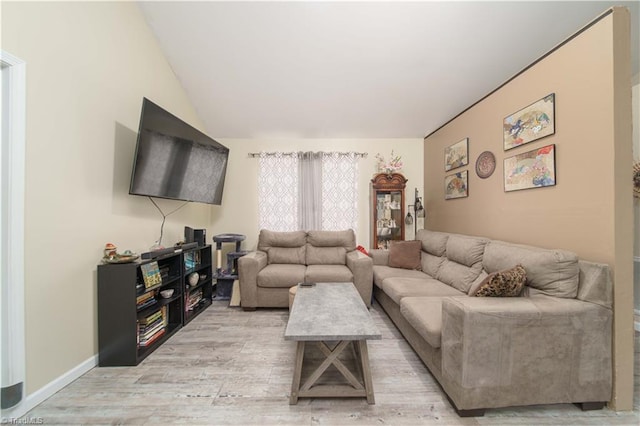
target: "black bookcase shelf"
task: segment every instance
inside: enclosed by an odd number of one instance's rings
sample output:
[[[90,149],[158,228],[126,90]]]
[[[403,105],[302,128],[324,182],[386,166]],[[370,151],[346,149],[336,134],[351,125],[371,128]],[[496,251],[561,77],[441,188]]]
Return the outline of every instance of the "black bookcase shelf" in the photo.
[[[212,279],[211,246],[207,245],[136,262],[121,264],[102,264],[98,266],[98,310],[99,366],[133,366],[138,364],[182,327],[211,305],[212,297]],[[162,283],[145,289],[141,266],[157,261],[162,278]],[[146,346],[140,345],[140,339],[144,333],[139,333],[139,328],[143,322],[153,320],[154,316],[162,318],[162,327],[156,321],[156,326],[164,331],[159,334],[151,333],[151,342]],[[202,293],[202,298],[192,310],[188,309],[189,296]],[[188,285],[188,277],[193,271],[204,277],[194,286]],[[156,302],[140,309],[137,302],[139,298],[144,298],[146,294],[148,299],[154,298]],[[161,298],[160,291],[173,288],[174,292],[170,298]],[[193,259],[194,263],[192,267],[187,266]]]
[[[208,245],[183,251],[183,265],[184,269],[183,274],[184,298],[183,304],[184,308],[184,316],[183,324],[185,325],[192,320],[209,306],[211,305],[213,296],[212,281],[212,250],[210,245]],[[196,284],[191,284],[189,278],[193,273],[197,273],[199,278]],[[198,302],[194,304],[190,300],[199,298]]]

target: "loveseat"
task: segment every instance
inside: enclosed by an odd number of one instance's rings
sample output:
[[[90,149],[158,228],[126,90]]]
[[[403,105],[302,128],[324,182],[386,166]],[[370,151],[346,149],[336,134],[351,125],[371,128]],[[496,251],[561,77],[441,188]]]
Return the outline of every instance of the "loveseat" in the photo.
[[[584,409],[599,409],[611,398],[612,380],[612,284],[608,266],[578,259],[576,254],[562,250],[551,250],[464,235],[420,230],[415,241],[398,243],[388,251],[372,250],[374,285],[374,296],[443,388],[449,400],[461,416],[481,416],[487,408],[556,403],[577,403]],[[477,297],[472,294],[496,295],[494,291],[480,292],[516,276],[517,264],[524,268],[526,283],[516,297]]]
[[[253,310],[259,307],[289,307],[289,288],[301,282],[353,282],[368,308],[372,302],[372,259],[356,249],[355,234],[353,230],[337,231],[307,231],[277,232],[261,229],[256,250],[238,259],[239,282],[241,305],[244,310]]]

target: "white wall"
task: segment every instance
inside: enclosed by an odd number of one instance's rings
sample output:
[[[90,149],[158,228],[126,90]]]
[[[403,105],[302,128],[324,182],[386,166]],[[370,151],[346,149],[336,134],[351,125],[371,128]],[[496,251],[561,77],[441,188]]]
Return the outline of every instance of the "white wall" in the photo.
[[[27,396],[94,356],[97,352],[96,266],[101,260],[104,243],[116,243],[120,249],[145,250],[158,238],[161,217],[147,198],[127,195],[142,99],[147,96],[196,126],[201,123],[134,2],[70,2],[60,3],[2,2],[2,49],[26,61],[27,74],[27,100],[25,221],[26,375]],[[180,238],[185,224],[205,228],[210,222],[212,207],[192,203],[169,218],[164,242],[173,242]],[[181,203],[166,201],[160,204],[168,211]]]
[[[402,172],[408,180],[406,191],[408,204],[413,204],[414,188],[418,188],[422,196],[423,168],[422,160],[423,150],[422,139],[284,139],[280,140],[268,139],[220,139],[220,142],[230,148],[230,156],[222,208],[216,211],[212,219],[211,227],[219,232],[243,233],[247,238],[243,246],[246,249],[255,249],[259,232],[258,221],[258,207],[257,186],[259,158],[249,158],[248,153],[264,151],[352,151],[369,153],[367,157],[359,160],[359,187],[357,243],[369,248],[370,233],[369,224],[369,202],[370,180],[377,171],[375,156],[377,152],[389,159],[392,148],[396,154],[401,155],[404,165]],[[406,236],[407,240],[413,238],[413,226]]]

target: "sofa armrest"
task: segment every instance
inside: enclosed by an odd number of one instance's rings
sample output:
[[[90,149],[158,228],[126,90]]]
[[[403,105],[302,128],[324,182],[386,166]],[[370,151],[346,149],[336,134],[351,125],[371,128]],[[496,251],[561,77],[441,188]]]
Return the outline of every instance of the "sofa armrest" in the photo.
[[[260,271],[267,266],[268,262],[267,253],[262,251],[255,251],[238,258],[238,269],[240,293],[241,304],[243,308],[257,308],[257,276]]]
[[[451,297],[442,300],[442,334],[441,338],[443,387],[459,410],[533,404],[608,401],[611,395],[612,376],[611,371],[612,354],[611,345],[612,311],[601,306],[575,299],[564,299],[540,295],[532,297],[507,298]]]
[[[346,264],[353,274],[354,280],[354,284],[361,296],[367,307],[371,306],[373,282],[373,262],[371,258],[357,250],[347,253]]]
[[[377,249],[370,249],[369,252],[372,258],[374,266],[375,265],[381,265],[386,266],[388,265],[389,255],[389,250]]]

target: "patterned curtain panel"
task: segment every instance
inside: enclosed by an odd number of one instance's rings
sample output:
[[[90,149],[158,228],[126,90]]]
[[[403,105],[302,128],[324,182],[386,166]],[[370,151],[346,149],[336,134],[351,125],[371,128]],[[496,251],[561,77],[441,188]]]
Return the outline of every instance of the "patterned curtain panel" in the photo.
[[[333,153],[324,153],[322,161],[322,230],[334,230],[357,229],[357,182],[358,170],[356,153]]]
[[[298,230],[298,157],[293,155],[282,153],[260,153],[259,162],[258,192],[259,202],[259,229],[266,229],[274,231],[291,231]]]
[[[357,160],[360,155],[356,153],[321,152],[315,153],[311,152],[279,153],[260,153],[258,185],[259,205],[259,228],[277,231],[310,230],[341,230],[357,228]]]

